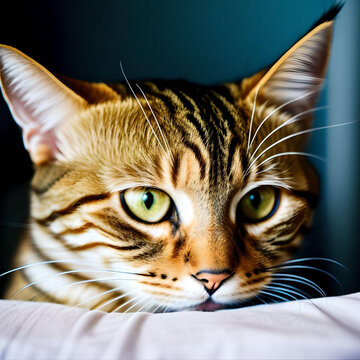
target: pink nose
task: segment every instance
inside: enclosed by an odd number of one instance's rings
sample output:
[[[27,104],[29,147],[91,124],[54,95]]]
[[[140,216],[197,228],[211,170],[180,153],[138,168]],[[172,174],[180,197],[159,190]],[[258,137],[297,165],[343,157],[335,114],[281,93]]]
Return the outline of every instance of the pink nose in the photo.
[[[195,274],[194,277],[198,280],[204,283],[204,286],[209,290],[215,291],[221,284],[232,275],[227,271],[223,271],[225,272],[218,273],[215,271],[203,271]]]

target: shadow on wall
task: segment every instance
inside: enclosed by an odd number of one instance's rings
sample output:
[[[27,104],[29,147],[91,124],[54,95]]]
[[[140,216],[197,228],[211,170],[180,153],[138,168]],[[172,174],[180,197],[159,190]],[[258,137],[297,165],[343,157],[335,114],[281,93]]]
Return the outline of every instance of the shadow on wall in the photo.
[[[360,291],[360,263],[359,259],[360,251],[359,235],[360,231],[359,212],[360,193],[359,188],[360,162],[359,156],[360,152],[360,70],[359,66],[360,54],[360,2],[356,0],[348,0],[339,16],[334,33],[332,57],[330,62],[329,73],[328,102],[330,106],[328,113],[328,125],[357,121],[355,123],[327,131],[326,136],[326,177],[324,194],[325,198],[326,232],[327,256],[331,258],[336,259],[349,268],[349,272],[339,271],[339,267],[333,266],[331,270],[338,276],[345,288]]]

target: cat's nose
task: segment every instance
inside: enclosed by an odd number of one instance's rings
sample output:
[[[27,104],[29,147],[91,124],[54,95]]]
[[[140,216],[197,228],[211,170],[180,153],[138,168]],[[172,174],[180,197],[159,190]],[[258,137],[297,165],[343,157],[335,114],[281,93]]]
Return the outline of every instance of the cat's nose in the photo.
[[[232,276],[232,274],[230,270],[224,269],[226,270],[202,270],[192,275],[195,278],[199,281],[202,282],[206,289],[209,294],[212,295],[226,280]]]

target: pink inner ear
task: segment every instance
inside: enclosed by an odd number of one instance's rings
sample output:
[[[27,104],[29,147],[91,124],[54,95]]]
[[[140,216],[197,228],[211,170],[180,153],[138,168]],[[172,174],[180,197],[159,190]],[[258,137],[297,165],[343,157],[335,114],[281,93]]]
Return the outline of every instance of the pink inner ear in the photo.
[[[87,102],[67,88],[56,78],[40,65],[17,50],[6,46],[0,46],[0,57],[2,90],[15,120],[22,129],[24,142],[25,146],[28,150],[32,159],[35,163],[39,163],[53,160],[59,152],[56,135],[58,127],[86,106]]]
[[[31,105],[26,105],[19,96],[19,92],[11,90],[7,92],[8,97],[11,98],[11,103],[12,113],[19,126],[21,127],[23,134],[23,139],[25,147],[30,153],[34,162],[36,162],[34,156],[37,151],[36,148],[42,145],[42,154],[46,146],[48,150],[47,153],[53,160],[58,150],[56,143],[56,135],[54,130],[45,131],[41,125],[37,123],[36,119],[33,115],[34,110],[31,109]]]
[[[41,164],[56,159],[56,155],[60,152],[56,144],[56,137],[54,129],[44,133],[38,132],[38,129],[31,129],[28,131],[23,133],[23,140],[26,147],[30,153],[32,159],[35,164]]]
[[[332,23],[325,23],[316,28],[302,39],[287,52],[265,75],[259,84],[259,91],[267,98],[278,104],[288,103],[286,109],[296,113],[313,107],[321,88],[328,59],[332,29]]]

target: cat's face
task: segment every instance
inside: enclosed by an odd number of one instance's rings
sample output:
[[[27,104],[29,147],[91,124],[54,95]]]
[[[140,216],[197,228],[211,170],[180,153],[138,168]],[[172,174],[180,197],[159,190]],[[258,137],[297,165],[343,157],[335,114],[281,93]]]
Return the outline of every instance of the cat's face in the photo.
[[[303,229],[309,226],[318,189],[316,176],[303,151],[316,95],[326,66],[332,22],[325,22],[316,28],[297,44],[267,72],[263,72],[241,82],[215,87],[202,86],[184,82],[151,82],[123,85],[90,84],[66,79],[61,83],[36,63],[12,48],[2,47],[0,51],[3,90],[16,119],[23,129],[25,142],[35,164],[35,174],[32,184],[33,245],[44,258],[56,261],[66,258],[72,260],[64,270],[71,271],[77,264],[87,264],[87,269],[102,269],[112,274],[100,284],[108,286],[107,299],[108,310],[120,309],[126,300],[131,306],[158,306],[172,310],[197,307],[207,309],[237,304],[256,295],[270,283],[277,265],[289,258],[300,245]],[[62,295],[58,289],[59,301],[72,303],[70,291]],[[91,284],[96,294],[106,293],[94,280]],[[84,279],[96,280],[100,274],[84,272]]]

